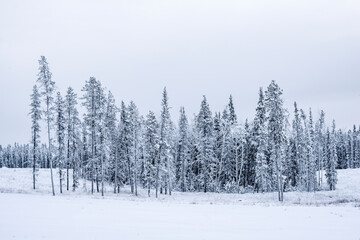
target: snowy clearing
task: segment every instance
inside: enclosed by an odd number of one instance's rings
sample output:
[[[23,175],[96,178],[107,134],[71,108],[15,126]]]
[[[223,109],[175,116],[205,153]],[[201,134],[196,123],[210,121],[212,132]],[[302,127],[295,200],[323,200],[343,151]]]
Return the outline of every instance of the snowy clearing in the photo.
[[[57,193],[55,197],[51,196],[50,178],[47,170],[40,170],[38,185],[39,189],[35,191],[31,190],[31,169],[10,169],[2,168],[0,172],[0,239],[184,239],[356,239],[360,239],[360,205],[359,201],[360,169],[339,171],[339,183],[336,191],[331,192],[327,191],[314,193],[285,193],[285,203],[277,203],[276,194],[252,194],[180,193],[176,192],[171,196],[161,196],[161,200],[146,197],[145,192],[141,192],[139,197],[132,196],[127,189],[122,189],[122,193],[114,195],[110,186],[107,187],[106,197],[101,198],[99,194],[92,195],[80,189],[75,193],[70,191],[60,195],[57,188]]]
[[[327,190],[315,192],[284,192],[284,203],[278,201],[277,192],[267,193],[252,193],[238,194],[185,192],[187,193],[175,192],[171,195],[160,195],[159,199],[156,199],[154,190],[153,188],[149,199],[146,191],[140,187],[138,188],[139,196],[136,197],[130,193],[130,187],[127,186],[122,188],[120,194],[114,194],[112,186],[106,184],[105,195],[105,199],[127,200],[134,201],[149,201],[179,203],[198,204],[223,204],[276,206],[293,205],[311,205],[315,206],[332,205],[360,206],[360,169],[348,169],[344,170],[338,170],[338,176],[339,180],[335,191],[327,191]],[[32,170],[28,168],[20,169],[0,168],[0,193],[16,193],[46,195],[51,195],[50,170],[46,169],[40,169],[37,182],[37,190],[32,190]],[[75,192],[71,191],[66,191],[66,187],[63,187],[65,193],[59,194],[59,181],[57,171],[58,170],[54,169],[54,178],[56,197],[68,196],[90,198],[102,198],[99,192],[91,195],[90,188],[90,182],[86,182],[87,190],[85,190],[83,180],[80,181],[80,188]],[[326,183],[323,183],[323,188],[327,189]]]

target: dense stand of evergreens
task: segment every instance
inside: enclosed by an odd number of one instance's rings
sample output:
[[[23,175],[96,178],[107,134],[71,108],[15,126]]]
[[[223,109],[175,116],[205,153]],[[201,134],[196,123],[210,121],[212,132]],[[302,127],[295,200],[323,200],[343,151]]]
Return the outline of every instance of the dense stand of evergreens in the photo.
[[[85,82],[80,99],[70,86],[65,96],[54,92],[54,83],[45,57],[41,57],[39,63],[38,86],[34,86],[31,101],[32,139],[30,144],[0,147],[0,167],[33,167],[33,186],[36,187],[36,172],[38,168],[57,168],[61,194],[63,186],[74,191],[79,187],[79,178],[85,178],[91,181],[91,192],[104,192],[104,183],[112,183],[115,193],[119,192],[122,185],[127,184],[131,186],[131,190],[136,196],[138,186],[147,189],[148,194],[170,194],[174,191],[234,192],[253,191],[259,192],[276,191],[281,202],[285,191],[318,191],[323,181],[327,181],[330,190],[334,190],[337,182],[336,169],[360,167],[360,130],[355,127],[347,132],[336,129],[334,120],[330,129],[325,124],[325,115],[323,111],[319,116],[313,117],[311,110],[306,112],[294,105],[293,122],[289,123],[289,113],[283,106],[282,91],[275,81],[271,82],[264,92],[261,87],[255,117],[251,122],[247,120],[243,126],[238,123],[232,96],[223,112],[211,112],[207,98],[203,97],[198,114],[190,122],[184,108],[180,108],[180,117],[177,125],[172,121],[169,111],[169,101],[165,87],[162,97],[160,117],[151,111],[145,116],[140,115],[134,102],[127,105],[122,101],[118,107],[111,92],[106,92],[100,81],[92,77]],[[39,130],[48,132],[48,143],[40,143]],[[85,107],[85,115],[80,119],[78,112],[79,102]],[[40,128],[40,119],[45,120],[48,125],[46,130]],[[321,171],[325,171],[326,179],[322,179]],[[73,172],[71,180],[69,171]],[[40,104],[45,111],[41,111]]]

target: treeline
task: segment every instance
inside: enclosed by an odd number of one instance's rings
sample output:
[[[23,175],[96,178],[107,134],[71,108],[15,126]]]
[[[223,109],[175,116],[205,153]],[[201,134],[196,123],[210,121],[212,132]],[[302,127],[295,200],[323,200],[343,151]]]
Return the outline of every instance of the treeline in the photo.
[[[31,96],[32,142],[27,145],[17,145],[0,148],[0,165],[8,167],[33,167],[33,188],[36,184],[36,172],[39,167],[57,169],[61,193],[64,186],[75,191],[79,186],[79,178],[91,180],[91,192],[104,192],[104,183],[112,184],[114,193],[119,192],[122,185],[130,185],[132,193],[137,195],[138,186],[147,190],[149,197],[153,190],[156,197],[160,194],[171,194],[173,190],[187,192],[239,192],[250,191],[263,192],[276,191],[281,202],[285,191],[314,191],[321,190],[322,183],[326,181],[330,190],[334,190],[337,182],[336,169],[360,167],[360,152],[359,130],[354,126],[352,131],[344,132],[336,129],[334,120],[330,128],[325,125],[325,115],[323,111],[314,120],[311,109],[306,112],[300,109],[294,103],[293,122],[289,123],[289,114],[283,106],[282,91],[276,82],[272,81],[264,92],[260,87],[255,118],[251,121],[246,121],[244,125],[239,124],[231,95],[224,111],[212,114],[207,99],[203,97],[198,114],[190,122],[184,108],[180,108],[180,117],[176,125],[171,119],[167,92],[165,87],[162,96],[161,111],[158,115],[151,111],[145,116],[141,116],[134,102],[116,104],[113,95],[105,90],[100,81],[92,77],[84,85],[80,99],[70,86],[64,98],[55,89],[46,58],[42,56],[39,62],[38,86],[34,86]],[[40,119],[47,121],[48,143],[40,144]],[[81,120],[77,111],[80,103],[86,110]],[[326,179],[321,178],[324,170]],[[73,173],[70,180],[69,170]]]

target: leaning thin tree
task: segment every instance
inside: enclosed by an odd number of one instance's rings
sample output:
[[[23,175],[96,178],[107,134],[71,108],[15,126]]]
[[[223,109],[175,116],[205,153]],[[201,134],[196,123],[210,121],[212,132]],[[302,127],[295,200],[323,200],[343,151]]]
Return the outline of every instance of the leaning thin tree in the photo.
[[[52,191],[54,197],[55,195],[54,184],[53,180],[52,161],[51,142],[50,129],[50,125],[52,121],[52,108],[53,102],[54,100],[53,95],[55,88],[55,82],[50,78],[52,78],[52,74],[49,69],[47,59],[43,56],[40,57],[42,58],[38,61],[39,63],[39,70],[38,77],[37,81],[39,82],[42,89],[41,96],[43,96],[46,104],[45,117],[46,115],[48,138],[48,156],[50,165],[51,179]]]

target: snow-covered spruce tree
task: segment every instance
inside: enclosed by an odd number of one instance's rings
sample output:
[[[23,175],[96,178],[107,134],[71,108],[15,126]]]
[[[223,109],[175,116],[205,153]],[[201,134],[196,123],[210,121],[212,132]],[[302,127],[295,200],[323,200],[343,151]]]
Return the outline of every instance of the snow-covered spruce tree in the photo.
[[[279,201],[283,201],[283,174],[282,176],[284,157],[284,143],[286,142],[285,127],[285,110],[283,107],[282,91],[275,81],[273,80],[270,84],[265,94],[265,104],[267,112],[267,120],[269,143],[270,156],[270,160],[273,169],[272,173],[274,177],[273,181],[277,187],[278,193]]]
[[[314,150],[314,133],[312,117],[311,109],[310,108],[309,116],[309,120],[307,120],[305,113],[301,109],[301,116],[303,120],[304,128],[304,136],[305,156],[305,185],[306,189],[308,192],[317,190],[316,189],[316,166]]]
[[[347,137],[347,147],[346,151],[347,161],[347,168],[353,168],[353,161],[354,163],[353,154],[353,135],[351,131],[352,130],[348,130]]]
[[[250,153],[252,152],[250,151],[251,145],[251,137],[250,126],[248,120],[249,119],[246,119],[244,124],[243,131],[243,136],[241,146],[241,155],[240,176],[241,179],[240,184],[241,185],[243,190],[247,187],[248,181],[248,165],[251,157]]]
[[[200,136],[198,132],[197,121],[198,116],[194,114],[194,117],[189,126],[190,132],[189,138],[190,146],[190,153],[189,166],[190,172],[189,170],[188,186],[190,191],[195,191],[200,192],[202,187],[201,184],[199,176],[201,171],[201,160],[200,156],[201,152],[201,145]]]
[[[228,109],[229,114],[228,118],[231,125],[235,125],[237,122],[237,117],[236,115],[234,106],[233,101],[232,95],[231,94],[229,98]]]
[[[322,184],[322,171],[324,168],[325,159],[326,155],[325,153],[326,149],[325,134],[325,115],[324,111],[321,110],[319,119],[318,120],[315,127],[315,150],[316,162],[318,174],[318,187],[320,188]]]
[[[199,142],[199,162],[200,166],[199,171],[200,171],[198,175],[199,181],[203,188],[203,191],[206,192],[210,190],[209,188],[212,184],[212,177],[210,173],[212,173],[212,165],[214,160],[213,143],[213,125],[212,114],[210,110],[209,105],[205,96],[203,98],[201,105],[200,111],[197,117],[196,125]]]
[[[347,143],[346,150],[347,164],[347,168],[353,168],[354,164],[354,141],[353,139],[354,135],[352,131],[352,130],[349,129],[347,132],[347,138],[346,136]],[[338,140],[338,133],[336,136],[336,140]]]
[[[60,92],[57,92],[57,95],[55,103],[56,118],[55,119],[56,136],[57,142],[57,151],[56,158],[57,166],[59,171],[60,189],[60,193],[62,193],[62,189],[64,177],[63,169],[66,158],[65,155],[65,132],[66,128],[65,111],[64,113],[65,108],[65,104],[63,99],[61,96]]]
[[[255,118],[253,124],[253,140],[257,149],[256,150],[256,154],[255,177],[255,190],[263,192],[269,190],[270,184],[269,185],[270,178],[268,169],[267,156],[266,158],[267,152],[267,143],[268,141],[267,136],[266,115],[266,111],[264,103],[264,97],[262,88],[260,88],[259,93],[259,100],[257,105]]]
[[[215,115],[213,119],[213,124],[214,128],[213,131],[214,145],[213,143],[214,151],[214,158],[215,162],[213,170],[215,174],[215,186],[217,191],[230,190],[231,186],[233,166],[231,166],[232,159],[230,158],[229,153],[230,141],[229,143],[230,133],[230,126],[228,110],[228,106],[227,105],[223,112],[223,115],[221,116],[220,112],[215,112]]]
[[[341,129],[339,129],[337,133],[337,158],[338,156],[337,167],[339,169],[346,169],[347,167],[347,135],[343,133]],[[325,164],[325,159],[324,162]],[[325,154],[324,155],[325,157]]]
[[[220,166],[222,166],[221,172],[222,174],[222,186],[226,185],[227,186],[225,190],[232,192],[239,189],[239,182],[240,174],[237,170],[238,165],[236,165],[239,160],[239,144],[238,131],[237,120],[236,115],[233,108],[232,98],[230,95],[230,99],[229,103],[223,112],[221,120],[221,128],[222,142],[221,151]],[[214,164],[219,165],[219,160]]]
[[[232,145],[234,149],[234,161],[235,169],[234,180],[237,193],[241,192],[240,191],[240,186],[244,163],[246,161],[244,152],[245,152],[244,145],[245,147],[245,131],[238,125],[233,125],[231,128],[230,136],[231,134]]]
[[[160,164],[158,155],[159,147],[159,141],[158,124],[154,113],[150,111],[147,116],[146,120],[145,133],[144,142],[145,140],[145,157],[144,172],[147,190],[148,190],[148,196],[150,196],[151,186],[155,183],[156,195],[156,199],[158,196],[159,180]]]
[[[309,150],[309,155],[308,174],[309,186],[308,191],[315,191],[317,188],[316,169],[316,160],[315,147],[316,149],[315,142],[315,133],[313,117],[311,108],[310,107],[309,113],[308,130],[309,137],[311,144],[309,144],[310,146]]]
[[[252,139],[252,130],[248,121],[248,119],[246,119],[244,127],[244,144],[243,146],[244,150],[243,155],[244,153],[243,170],[243,177],[242,175],[243,180],[242,182],[243,188],[254,186],[255,178],[256,153],[256,147]]]
[[[301,121],[300,112],[295,101],[294,106],[294,118],[292,126],[292,141],[289,143],[293,144],[290,164],[291,164],[289,171],[289,177],[292,183],[292,186],[296,186],[298,190],[302,190],[305,188],[306,174],[306,167],[305,158],[306,160],[305,154],[306,152],[304,142],[305,144],[305,138],[304,127]]]
[[[118,171],[119,167],[118,150],[118,134],[116,114],[119,111],[115,104],[115,100],[110,90],[108,93],[106,105],[105,121],[106,135],[106,139],[108,147],[109,155],[108,153],[109,162],[107,163],[106,170],[107,168],[106,174],[109,178],[109,175],[114,177],[114,193],[119,192]]]
[[[108,103],[109,97],[107,99],[102,88],[101,91],[99,95],[100,109],[99,113],[98,114],[98,123],[99,121],[98,127],[99,149],[100,167],[99,171],[101,171],[96,175],[100,175],[101,187],[101,195],[104,196],[104,190],[105,174],[107,173],[108,165],[109,154],[110,152],[108,134],[108,130],[106,126],[106,119],[108,107]],[[112,96],[110,92],[110,101],[112,101]],[[97,180],[97,187],[98,185],[98,181],[100,180]]]
[[[189,152],[188,125],[188,121],[187,116],[186,116],[184,107],[180,107],[179,129],[179,133],[177,149],[177,174],[176,174],[179,187],[182,192],[183,192],[187,191],[188,187],[187,186],[187,177],[189,156]]]
[[[65,99],[65,107],[66,129],[66,152],[67,156],[66,161],[66,186],[69,191],[69,169],[72,168],[73,172],[73,182],[72,186],[73,192],[78,187],[79,183],[79,161],[77,152],[79,147],[79,131],[80,121],[78,117],[78,112],[76,108],[77,104],[77,96],[73,89],[69,86]]]
[[[359,159],[358,139],[358,133],[356,129],[356,125],[353,126],[352,139],[352,157],[353,161],[352,162],[352,166],[353,168],[357,168],[358,163]]]
[[[173,156],[171,153],[172,149],[171,142],[171,133],[172,135],[171,126],[171,122],[169,109],[168,102],[168,97],[167,92],[165,87],[162,95],[162,99],[161,106],[162,106],[160,118],[160,144],[159,148],[160,166],[160,183],[161,181],[160,190],[160,194],[164,188],[166,195],[168,191],[170,196],[172,191],[173,168],[172,163],[173,165]]]
[[[213,120],[213,152],[214,156],[210,166],[210,176],[212,176],[213,182],[213,187],[212,187],[214,191],[222,191],[233,192],[237,189],[238,183],[236,167],[236,161],[239,161],[238,152],[239,152],[236,133],[237,133],[237,119],[234,108],[231,95],[230,97],[229,104],[224,108],[222,115],[219,113],[215,113]]]
[[[9,160],[10,154],[9,155],[9,150],[11,146],[9,144],[7,147],[3,147],[2,150],[2,167],[5,167],[10,168]]]
[[[133,143],[132,145],[131,154],[131,158],[132,158],[131,162],[133,162],[133,170],[132,172],[133,176],[132,176],[134,184],[134,192],[136,197],[138,194],[137,188],[138,184],[139,162],[139,155],[140,151],[139,149],[141,145],[140,143],[141,141],[141,124],[137,107],[133,101],[131,101],[128,107],[129,113],[129,119],[131,134],[131,138]]]
[[[10,145],[7,145],[7,147],[4,147],[3,152],[3,165],[8,168],[9,168],[13,167],[11,165],[12,161],[11,158],[13,157],[12,154],[12,150]]]
[[[123,166],[125,166],[125,171],[124,175],[126,176],[125,182],[130,185],[131,189],[131,193],[134,193],[134,177],[133,179],[134,164],[132,156],[133,145],[134,145],[130,119],[129,109],[122,100],[121,105],[120,113],[119,136],[119,146],[120,160]]]
[[[140,124],[138,153],[138,184],[142,186],[143,190],[147,188],[145,176],[145,172],[146,154],[146,120],[143,115],[139,115],[139,124]]]
[[[359,168],[360,166],[360,134],[359,136],[360,127],[358,128],[359,130],[357,131],[356,132],[356,127],[354,124],[354,152],[355,150],[354,157],[354,168]]]
[[[214,129],[213,133],[214,135],[214,154],[217,164],[215,171],[216,171],[216,180],[215,178],[216,184],[216,188],[215,190],[219,192],[220,191],[225,188],[224,166],[223,160],[222,155],[223,157],[223,133],[221,123],[222,121],[220,112],[215,112],[213,120],[214,124],[213,123]]]
[[[198,137],[196,125],[196,121],[197,117],[195,115],[194,117],[194,121],[192,121],[189,125],[189,133],[188,137],[189,143],[189,158],[187,172],[187,185],[188,191],[200,191],[200,184],[199,184],[197,176],[199,172],[200,167],[200,163],[199,162],[198,157],[200,153],[199,139]]]
[[[354,124],[353,131],[349,130],[347,136],[346,157],[347,155],[347,168],[357,168],[359,164],[359,140],[358,133],[356,129],[356,127]]]
[[[48,158],[47,157],[48,149],[46,145],[47,144],[42,143],[40,147],[40,168],[49,168],[48,165],[48,160],[47,162]]]
[[[7,145],[9,146],[3,148],[2,151],[2,166],[5,167],[10,168],[9,161],[9,151],[10,145]]]
[[[101,120],[99,124],[99,148],[100,168],[100,172],[96,174],[98,175],[96,176],[100,175],[101,187],[101,195],[104,196],[104,188],[105,174],[106,162],[109,151],[107,143],[106,135],[107,137],[106,131],[105,122],[103,118],[101,118]],[[98,183],[99,179],[97,176],[97,190],[99,193]]]
[[[219,191],[234,191],[237,185],[235,164],[236,160],[236,152],[237,147],[235,142],[234,133],[237,131],[233,131],[237,126],[237,118],[232,98],[230,94],[229,102],[226,106],[221,115],[220,112],[215,114],[213,121],[214,127],[214,153],[215,155],[210,174],[215,177],[214,182],[214,190]]]
[[[39,152],[40,134],[39,136],[40,130],[40,126],[39,122],[41,119],[41,106],[40,94],[36,85],[35,84],[33,88],[33,92],[31,95],[31,105],[30,103],[31,108],[30,113],[32,121],[31,131],[32,133],[31,143],[32,147],[32,154],[33,182],[33,189],[35,189],[36,181],[36,176],[38,169],[38,164],[39,158],[38,156]]]
[[[48,159],[50,167],[51,179],[52,190],[53,196],[55,196],[55,192],[53,179],[52,162],[52,152],[51,135],[50,131],[51,127],[51,124],[53,120],[53,103],[54,99],[53,96],[55,88],[55,83],[52,79],[52,74],[49,69],[47,59],[43,56],[42,55],[39,61],[39,70],[37,82],[39,82],[40,86],[42,90],[41,94],[44,99],[46,105],[46,109],[45,112],[44,112],[47,124],[48,146]]]
[[[328,159],[326,169],[326,173],[325,175],[327,179],[327,182],[331,191],[336,189],[335,188],[337,183],[337,173],[336,168],[337,160],[336,141],[336,137],[335,120],[333,120],[332,131],[330,135],[329,142],[329,146],[328,151],[329,151],[328,155]]]
[[[84,122],[82,122],[81,125],[82,130],[81,131],[81,141],[80,166],[81,164],[80,169],[82,170],[81,175],[86,181],[88,179],[89,164],[88,166],[89,160],[89,155],[90,157],[88,146],[88,137],[87,124]],[[85,180],[83,183],[83,188],[86,192],[87,190],[86,182]]]
[[[287,146],[285,148],[285,153],[286,155],[284,165],[284,173],[283,173],[285,177],[284,180],[284,191],[289,191],[293,190],[295,186],[294,182],[296,182],[295,175],[293,174],[294,168],[295,167],[297,166],[295,160],[295,147],[294,140],[292,136],[291,132],[287,140],[288,142]]]
[[[91,193],[94,193],[94,181],[96,181],[97,190],[99,193],[98,176],[98,169],[100,164],[99,162],[100,158],[99,158],[97,149],[99,144],[99,128],[100,122],[103,117],[102,112],[104,108],[105,98],[101,84],[96,78],[90,76],[90,80],[86,81],[85,85],[82,90],[84,93],[83,99],[84,99],[83,105],[86,109],[86,112],[84,116],[84,120],[90,132],[90,147],[91,157],[89,158],[89,162],[91,185]]]

